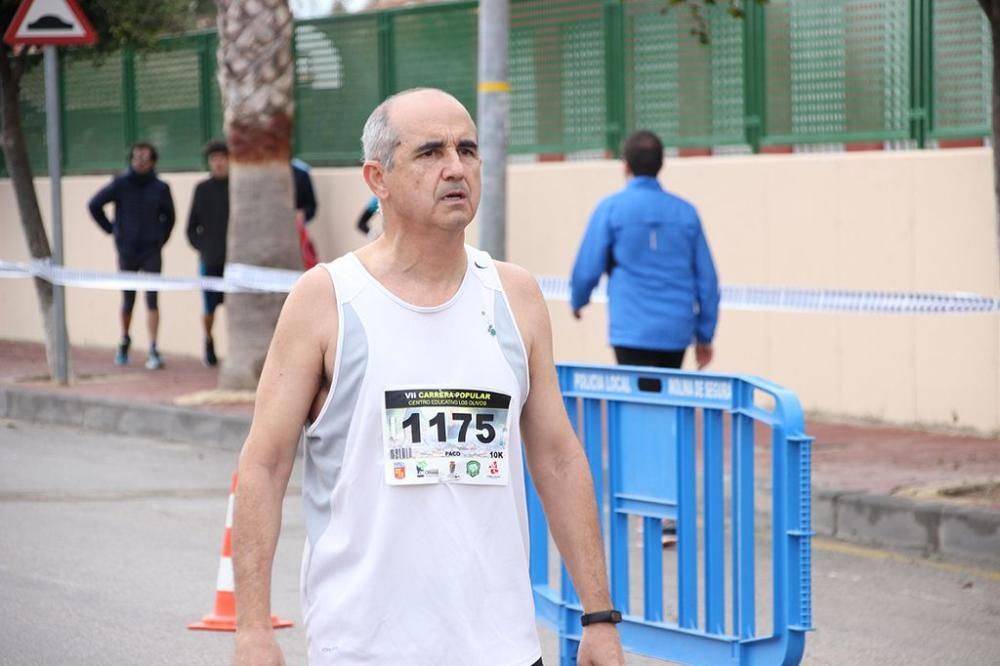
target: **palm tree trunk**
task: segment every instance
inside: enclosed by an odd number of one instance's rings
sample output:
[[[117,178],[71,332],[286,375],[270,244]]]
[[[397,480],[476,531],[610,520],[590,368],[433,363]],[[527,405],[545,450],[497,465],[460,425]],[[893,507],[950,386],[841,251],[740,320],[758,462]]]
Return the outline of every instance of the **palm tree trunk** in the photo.
[[[230,152],[230,210],[227,262],[282,268],[302,269],[302,262],[294,219],[294,195],[290,164],[294,68],[291,47],[293,24],[288,0],[218,0],[219,60],[219,81],[225,108],[225,129]],[[284,298],[283,294],[234,294],[226,298],[229,347],[220,375],[220,387],[230,389],[255,389]]]
[[[34,186],[33,173],[28,155],[21,117],[19,97],[19,80],[25,61],[16,56],[13,60],[5,47],[0,46],[0,140],[7,170],[11,178],[21,222],[32,258],[46,259],[51,257],[51,250],[42,219]],[[51,377],[56,377],[56,341],[57,335],[52,283],[36,277],[34,281],[44,328],[47,360]]]

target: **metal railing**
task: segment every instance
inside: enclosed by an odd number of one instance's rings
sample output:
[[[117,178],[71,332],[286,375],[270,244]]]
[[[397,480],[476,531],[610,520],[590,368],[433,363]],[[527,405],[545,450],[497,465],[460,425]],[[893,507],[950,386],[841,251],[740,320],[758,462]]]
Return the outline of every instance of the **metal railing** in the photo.
[[[619,628],[625,651],[690,664],[794,664],[800,661],[807,631],[811,630],[810,438],[804,434],[803,414],[797,398],[788,390],[754,377],[615,366],[560,365],[559,382],[567,411],[588,455],[608,550],[612,602],[626,616]],[[529,483],[528,506],[531,547],[530,568],[538,618],[559,634],[562,666],[572,666],[581,635],[580,604],[564,565],[560,565],[558,590],[552,584],[550,537],[535,486]],[[676,543],[666,552],[662,544],[664,519],[676,525]],[[755,446],[769,430],[771,442]],[[769,457],[770,469],[758,469]],[[758,529],[770,522],[770,534]]]

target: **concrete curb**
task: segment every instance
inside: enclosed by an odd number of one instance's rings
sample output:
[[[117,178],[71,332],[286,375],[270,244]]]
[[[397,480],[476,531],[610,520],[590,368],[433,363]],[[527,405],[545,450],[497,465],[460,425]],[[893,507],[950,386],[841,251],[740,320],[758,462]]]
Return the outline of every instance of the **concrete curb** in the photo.
[[[904,550],[920,556],[961,559],[1000,569],[1000,513],[971,506],[942,504],[902,497],[870,494],[863,491],[814,489],[812,499],[812,523],[815,534],[855,543]],[[124,401],[59,394],[42,390],[0,385],[0,417],[51,425],[69,426],[128,436],[144,437],[203,445],[238,451],[249,432],[249,416],[221,414],[157,404],[143,404]]]
[[[158,404],[142,404],[116,400],[57,394],[41,390],[7,386],[0,386],[0,417],[27,421],[41,424],[75,427],[126,436],[144,437],[176,442],[198,444],[235,451],[240,449],[249,431],[250,421],[249,416],[222,414]]]
[[[951,558],[972,561],[994,568],[1000,568],[1000,513],[973,506],[953,505],[888,495],[877,495],[859,491],[834,491],[813,489],[813,529],[816,534],[833,537],[848,542],[906,550],[925,557]]]

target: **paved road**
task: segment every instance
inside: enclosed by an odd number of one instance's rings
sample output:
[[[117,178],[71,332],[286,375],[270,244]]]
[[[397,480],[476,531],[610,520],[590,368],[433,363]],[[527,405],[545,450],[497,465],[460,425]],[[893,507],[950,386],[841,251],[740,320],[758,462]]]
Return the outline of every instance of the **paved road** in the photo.
[[[211,610],[230,476],[236,463],[234,453],[214,449],[86,433],[0,421],[0,664],[225,664],[231,655],[232,635],[186,631],[185,626]],[[903,555],[817,540],[814,552],[814,623],[819,629],[808,639],[805,664],[836,664],[1000,664],[1000,573],[952,564],[913,560]],[[297,496],[286,500],[284,526],[275,566],[274,611],[297,622],[296,627],[279,633],[289,665],[306,663],[296,587],[304,531]],[[554,639],[543,632],[545,660],[557,664]],[[631,656],[629,664],[663,663]]]

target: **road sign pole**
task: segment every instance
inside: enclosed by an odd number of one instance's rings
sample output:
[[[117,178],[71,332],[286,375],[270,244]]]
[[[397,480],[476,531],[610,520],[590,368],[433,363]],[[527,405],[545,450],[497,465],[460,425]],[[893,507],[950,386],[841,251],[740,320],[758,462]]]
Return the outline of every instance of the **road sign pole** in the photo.
[[[62,267],[64,262],[63,245],[61,185],[61,122],[59,91],[58,46],[46,45],[44,49],[44,77],[46,108],[48,155],[48,168],[51,192],[51,216],[53,249],[52,260],[55,267]],[[55,381],[62,385],[67,385],[69,376],[65,306],[65,287],[53,283],[55,340]]]
[[[92,44],[98,39],[95,31],[75,0],[22,0],[3,36],[3,41],[10,46],[40,45],[44,47],[44,76],[48,153],[48,167],[51,191],[51,230],[53,239],[51,263],[58,268],[63,268],[63,245],[61,185],[61,106],[59,96],[59,67],[57,46]],[[62,286],[53,283],[53,313],[51,323],[55,330],[47,333],[54,339],[53,378],[58,384],[67,385],[69,376],[68,345],[65,312],[65,292]]]

